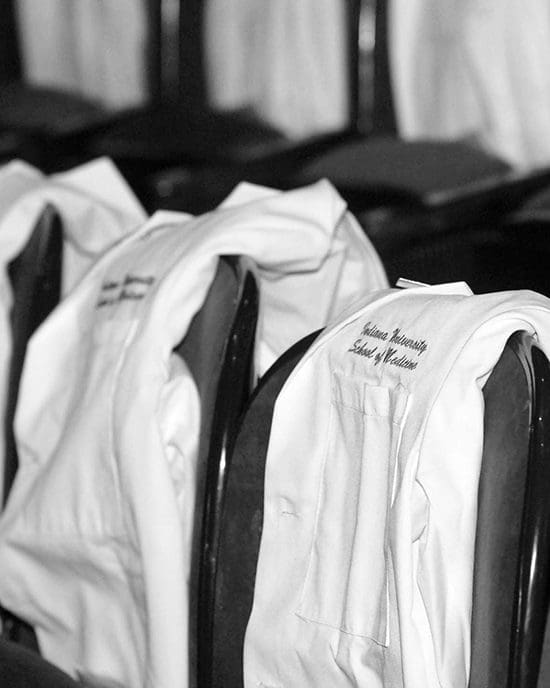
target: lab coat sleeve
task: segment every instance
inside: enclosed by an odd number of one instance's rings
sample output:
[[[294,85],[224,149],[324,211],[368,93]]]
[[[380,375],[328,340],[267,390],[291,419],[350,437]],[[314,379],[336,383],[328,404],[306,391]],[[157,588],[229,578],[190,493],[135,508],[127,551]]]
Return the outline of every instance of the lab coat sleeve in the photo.
[[[115,422],[119,456],[126,457],[121,466],[121,482],[129,498],[125,497],[130,526],[139,544],[144,589],[147,657],[146,688],[170,688],[181,683],[181,677],[188,675],[187,654],[181,650],[188,645],[189,560],[194,512],[194,489],[199,429],[199,400],[195,386],[184,363],[173,356],[166,370],[143,373],[135,387],[129,378],[133,378],[132,365],[121,374],[115,405]],[[165,378],[158,399],[151,398],[150,391],[158,389],[158,374]],[[150,418],[156,426],[151,433]]]

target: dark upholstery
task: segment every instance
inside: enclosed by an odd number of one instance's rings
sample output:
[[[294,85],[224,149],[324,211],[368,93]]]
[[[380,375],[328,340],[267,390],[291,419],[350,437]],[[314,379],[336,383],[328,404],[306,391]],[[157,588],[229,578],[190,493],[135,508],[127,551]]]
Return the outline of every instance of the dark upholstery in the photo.
[[[192,558],[190,606],[191,625],[190,650],[192,672],[196,671],[197,655],[200,651],[202,638],[209,633],[208,606],[204,599],[211,585],[211,568],[216,566],[212,552],[217,546],[218,511],[224,492],[224,466],[235,424],[252,390],[252,361],[258,312],[258,293],[256,281],[246,260],[226,257],[220,260],[215,279],[210,288],[204,306],[195,317],[184,340],[177,350],[189,367],[197,385],[201,402],[201,421],[198,464],[197,491]]]
[[[474,183],[478,180],[501,176],[511,168],[498,158],[462,142],[430,141],[415,141],[407,142],[394,137],[377,137],[349,142],[337,147],[305,165],[300,174],[302,181],[313,181],[325,177],[332,181],[336,187],[343,191],[357,194],[370,188],[398,192],[406,192],[411,198],[427,204],[438,194]]]
[[[0,112],[0,125],[4,127],[36,134],[48,136],[53,138],[77,134],[87,129],[91,126],[104,121],[106,116],[105,112],[101,107],[72,94],[52,89],[35,87],[30,89],[16,82],[5,85],[1,87],[2,106]]]
[[[0,639],[0,687],[5,688],[77,688],[79,684],[66,674],[31,651],[17,644]]]
[[[13,302],[11,313],[12,345],[4,429],[6,448],[4,484],[4,503],[17,468],[17,455],[12,426],[17,402],[19,383],[24,362],[27,344],[32,334],[58,303],[61,291],[61,272],[63,237],[63,230],[60,216],[52,206],[46,206],[21,254],[8,267],[8,272],[12,286]]]
[[[212,646],[210,650],[210,675],[206,672],[202,675],[201,688],[242,688],[242,653],[245,628],[251,611],[257,558],[259,549],[263,516],[263,489],[265,462],[274,404],[285,381],[315,338],[314,333],[298,343],[279,359],[265,375],[255,392],[244,416],[237,435],[228,473],[225,503],[222,514],[217,576],[215,590]]]
[[[406,225],[400,235],[397,231],[390,237],[377,236],[372,238],[379,252],[391,284],[402,277],[430,284],[458,281],[466,281],[475,293],[514,289],[530,289],[550,296],[550,274],[547,267],[550,263],[550,218],[543,220],[530,219],[488,220],[481,215],[468,226],[442,227],[434,230],[411,227],[408,234]]]

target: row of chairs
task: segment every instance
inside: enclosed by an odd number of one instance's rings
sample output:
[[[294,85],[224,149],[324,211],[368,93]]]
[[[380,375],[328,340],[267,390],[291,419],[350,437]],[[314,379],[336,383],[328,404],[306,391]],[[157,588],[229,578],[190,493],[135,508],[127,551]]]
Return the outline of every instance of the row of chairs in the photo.
[[[251,608],[257,558],[261,534],[264,467],[274,404],[282,385],[318,334],[313,332],[279,359],[252,392],[251,363],[258,307],[258,294],[253,274],[244,260],[223,259],[204,305],[177,351],[186,360],[198,385],[202,409],[198,516],[195,530],[192,579],[192,647],[181,649],[192,654],[199,688],[243,687],[242,656],[245,629]],[[550,633],[546,633],[550,590],[550,457],[547,450],[550,445],[550,365],[532,338],[518,331],[509,341],[485,388],[485,433],[479,502],[474,581],[471,688],[506,685],[510,688],[540,688],[550,680]],[[9,270],[15,294],[12,321],[14,348],[9,386],[6,489],[10,486],[18,463],[11,427],[26,344],[31,334],[59,300],[62,225],[55,210],[47,208],[23,252]],[[30,630],[9,615],[4,620],[0,654],[0,683],[18,688],[76,686],[73,680],[40,658]],[[217,343],[211,348],[199,344],[205,341]]]
[[[240,179],[285,188],[328,176],[355,211],[366,214],[366,227],[380,230],[380,208],[385,209],[383,225],[386,234],[403,229],[403,216],[414,215],[417,222],[441,225],[450,221],[465,226],[463,213],[455,213],[457,203],[464,211],[467,199],[486,214],[503,205],[510,210],[514,194],[502,193],[503,184],[509,189],[511,181],[525,195],[550,184],[550,170],[514,175],[508,163],[465,142],[404,142],[397,137],[388,56],[388,0],[376,2],[373,83],[362,85],[360,45],[362,0],[346,1],[348,45],[349,124],[341,130],[295,142],[247,112],[219,113],[207,104],[202,41],[205,5],[201,0],[178,1],[180,42],[174,59],[178,66],[179,83],[167,87],[163,76],[165,43],[162,0],[144,0],[148,24],[147,47],[151,102],[148,107],[117,114],[108,113],[75,97],[29,86],[21,80],[21,59],[16,42],[14,0],[5,0],[0,10],[0,87],[3,93],[0,114],[0,159],[22,156],[50,173],[103,154],[113,158],[148,209],[169,208],[198,213],[212,209]],[[364,88],[370,89],[373,103],[372,125],[366,132],[359,111]]]

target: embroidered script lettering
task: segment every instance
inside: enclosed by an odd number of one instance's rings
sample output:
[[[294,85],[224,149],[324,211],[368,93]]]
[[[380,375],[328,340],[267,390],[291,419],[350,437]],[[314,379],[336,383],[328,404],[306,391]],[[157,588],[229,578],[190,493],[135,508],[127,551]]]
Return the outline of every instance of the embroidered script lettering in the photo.
[[[428,342],[424,339],[411,336],[399,327],[384,329],[377,324],[370,321],[363,326],[360,337],[356,339],[348,349],[348,352],[368,359],[372,359],[374,366],[383,365],[389,365],[412,371],[416,369],[419,363],[419,359],[429,348]],[[387,347],[379,342],[387,343]]]
[[[363,327],[362,334],[364,336],[368,336],[385,341],[388,339],[389,332],[379,329],[376,324],[372,324],[370,321]]]
[[[155,283],[155,277],[151,276],[140,276],[132,274],[126,274],[123,280],[119,281],[111,280],[107,280],[102,284],[100,296],[96,304],[96,308],[112,307],[121,302],[126,301],[135,301],[142,300],[146,295],[149,289]]]
[[[400,328],[395,328],[392,335],[390,339],[390,343],[395,344],[406,347],[418,352],[418,356],[425,352],[428,346],[425,340],[417,340],[410,338],[403,334],[401,334]]]

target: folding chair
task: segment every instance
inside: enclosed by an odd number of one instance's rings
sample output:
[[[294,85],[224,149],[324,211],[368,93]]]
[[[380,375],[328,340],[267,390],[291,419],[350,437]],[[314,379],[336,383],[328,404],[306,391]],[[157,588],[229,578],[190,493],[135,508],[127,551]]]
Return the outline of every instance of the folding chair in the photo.
[[[240,179],[282,188],[290,188],[328,178],[345,198],[354,213],[363,215],[362,223],[367,232],[393,233],[396,221],[401,226],[413,213],[421,226],[464,221],[464,202],[459,216],[454,213],[454,199],[471,197],[472,212],[508,209],[511,204],[509,181],[517,177],[506,162],[463,141],[425,141],[407,142],[399,138],[396,132],[388,51],[388,0],[379,0],[373,8],[372,0],[350,0],[346,5],[348,24],[348,69],[350,122],[340,131],[292,142],[278,135],[267,136],[256,123],[248,122],[249,131],[231,132],[218,116],[199,105],[189,121],[171,105],[164,113],[121,124],[97,139],[97,152],[110,153],[125,166],[132,164],[141,199],[148,206],[205,212],[215,206]],[[519,175],[518,182],[523,196],[549,183],[550,171]],[[365,28],[374,35],[373,68],[365,69],[361,38]],[[372,111],[365,117],[360,105],[366,101],[372,102]],[[174,135],[184,125],[191,134]],[[488,185],[492,194],[480,194]],[[197,8],[197,27],[202,22]],[[202,46],[198,40],[197,51],[201,56]],[[180,72],[186,73],[184,63]]]
[[[211,583],[210,569],[214,565],[218,536],[219,514],[225,488],[225,473],[235,426],[253,387],[253,355],[259,303],[257,284],[251,268],[246,260],[226,257],[220,260],[216,277],[210,289],[205,305],[194,319],[186,337],[177,351],[187,363],[197,384],[201,401],[201,420],[198,463],[197,492],[191,572],[190,613],[190,652],[192,672],[196,671],[201,637],[204,633],[204,596],[208,594]]]
[[[68,91],[44,86],[38,86],[26,83],[23,74],[21,49],[17,39],[19,35],[16,18],[16,0],[4,0],[0,7],[0,88],[2,103],[0,110],[0,156],[4,158],[20,157],[50,172],[59,171],[89,158],[90,154],[86,150],[90,138],[96,133],[128,116],[128,110],[113,112],[84,97]],[[158,0],[146,0],[147,27],[145,45],[147,89],[151,103],[159,99],[161,86],[164,55],[161,47],[162,2]],[[40,35],[35,40],[43,40]]]
[[[179,85],[173,88],[172,98],[165,98],[154,106],[105,129],[91,140],[88,151],[94,155],[110,155],[122,169],[146,207],[181,209],[200,214],[211,209],[242,179],[275,186],[286,185],[291,172],[303,164],[305,160],[355,133],[358,97],[357,74],[359,0],[347,1],[348,23],[348,55],[350,91],[349,106],[351,123],[341,131],[307,137],[299,141],[291,140],[246,109],[219,113],[208,103],[204,64],[203,25],[204,4],[198,0],[179,2],[180,34],[178,63]]]
[[[78,96],[48,88],[32,86],[24,83],[22,76],[22,59],[17,39],[16,6],[15,0],[4,0],[0,8],[0,91],[1,95],[0,122],[0,159],[7,160],[14,157],[22,158],[35,165],[46,168],[50,167],[50,161],[62,158],[63,145],[80,136],[91,127],[104,120],[106,113],[98,106]]]
[[[236,173],[234,169],[262,157],[281,146],[288,147],[288,141],[281,133],[248,110],[242,109],[224,112],[216,111],[208,102],[206,92],[203,39],[204,31],[204,2],[200,0],[182,0],[172,3],[175,25],[165,22],[166,4],[163,0],[146,0],[150,19],[151,50],[156,57],[155,63],[158,73],[156,96],[148,107],[139,109],[100,129],[85,144],[86,155],[94,157],[104,155],[111,157],[122,171],[147,208],[169,207],[168,203],[162,201],[185,188],[185,195],[177,205],[197,214],[211,209],[235,184],[234,179],[242,178],[242,173]],[[168,171],[157,181],[158,170]],[[196,174],[203,183],[197,182]]]
[[[286,170],[288,177],[286,185],[296,186],[326,178],[332,181],[377,247],[388,242],[409,241],[445,227],[465,232],[481,215],[487,223],[499,221],[504,215],[516,209],[540,189],[550,186],[550,167],[523,173],[514,172],[510,165],[496,155],[486,152],[466,141],[428,140],[406,141],[398,137],[394,108],[388,48],[389,0],[376,0],[375,7],[374,82],[371,86],[373,107],[370,129],[364,129],[356,106],[356,126],[336,144],[298,158]],[[361,16],[372,4],[371,0],[357,0],[349,4],[356,26],[352,34],[359,41]],[[360,62],[356,58],[354,84],[358,101],[365,86],[359,74]]]
[[[476,544],[472,630],[472,668],[469,688],[536,688],[550,593],[550,467],[548,419],[550,410],[550,368],[547,360],[532,338],[517,332],[510,339],[484,389],[486,407],[485,434]],[[200,685],[205,688],[243,688],[242,660],[245,630],[252,607],[256,567],[262,527],[264,470],[274,404],[285,381],[314,339],[314,335],[293,346],[267,373],[256,390],[244,415],[235,441],[222,520],[215,591],[210,673]]]

